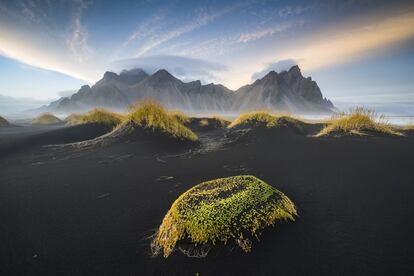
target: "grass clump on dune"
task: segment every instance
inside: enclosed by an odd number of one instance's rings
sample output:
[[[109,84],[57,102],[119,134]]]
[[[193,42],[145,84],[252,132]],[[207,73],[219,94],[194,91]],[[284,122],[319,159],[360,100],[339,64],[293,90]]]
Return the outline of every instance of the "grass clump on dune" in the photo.
[[[194,249],[208,245],[213,245],[219,242],[226,243],[233,239],[245,252],[251,251],[251,242],[248,237],[257,237],[258,231],[268,226],[273,225],[279,220],[293,220],[297,213],[293,202],[281,192],[257,178],[249,175],[237,176],[217,179],[199,184],[185,192],[174,202],[164,218],[161,225],[152,242],[151,247],[155,256],[163,250],[164,257],[168,257],[181,241],[188,240]],[[191,255],[191,250],[187,250],[187,254]],[[208,251],[201,254],[206,255]]]
[[[363,108],[359,107],[354,109],[353,109],[348,113],[342,113],[338,116],[330,121],[327,126],[320,131],[316,136],[317,137],[329,135],[356,135],[360,136],[365,135],[369,135],[370,133],[387,135],[391,135],[402,136],[403,134],[395,129],[386,122],[384,121],[383,116],[376,120],[376,112]]]
[[[124,117],[120,114],[113,112],[107,110],[102,108],[95,108],[87,113],[83,115],[82,115],[80,119],[82,123],[94,123],[106,125],[114,127],[121,123]]]
[[[0,127],[10,126],[10,124],[5,118],[0,116]]]
[[[78,113],[74,113],[72,114],[71,114],[64,119],[64,122],[68,125],[72,126],[77,125],[82,123],[81,120],[83,115]]]
[[[131,112],[127,116],[123,124],[132,123],[133,125],[154,131],[159,131],[169,136],[182,140],[197,141],[198,139],[197,135],[189,129],[175,116],[168,113],[159,103],[152,101],[146,101],[136,104],[130,108]]]
[[[260,111],[262,112],[256,112],[246,113],[241,115],[237,118],[228,126],[229,128],[249,126],[262,127],[270,128],[275,127],[293,125],[291,126],[300,127],[303,123],[303,122],[292,117],[288,115],[273,115],[269,113]]]
[[[414,129],[414,124],[407,124],[409,125],[405,125],[403,128],[403,130],[409,131],[413,131]]]
[[[96,108],[84,114],[74,113],[65,118],[64,121],[69,125],[75,125],[93,123],[111,126],[114,127],[121,123],[123,119],[123,115],[101,108]]]
[[[199,123],[200,126],[204,126],[205,127],[209,126],[218,127],[227,127],[230,123],[230,122],[222,118],[217,116],[213,116],[213,117],[206,118],[202,118]]]
[[[32,124],[39,124],[43,125],[52,124],[57,124],[62,122],[60,119],[52,114],[48,113],[45,113],[38,116],[33,119],[32,120]]]
[[[184,113],[180,111],[173,111],[169,113],[172,117],[176,118],[177,120],[183,124],[186,124],[191,122],[192,120],[192,118],[188,116]]]

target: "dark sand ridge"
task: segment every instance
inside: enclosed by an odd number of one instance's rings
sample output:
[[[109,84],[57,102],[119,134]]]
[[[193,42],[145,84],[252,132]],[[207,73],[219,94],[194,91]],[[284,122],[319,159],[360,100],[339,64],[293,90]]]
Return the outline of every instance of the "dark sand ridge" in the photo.
[[[14,127],[0,130],[0,156],[5,156],[11,153],[35,149],[35,150],[39,147],[54,144],[61,144],[82,141],[95,138],[111,131],[112,127],[100,124],[93,123],[91,124],[86,124],[66,127],[63,124],[25,127]]]
[[[198,154],[197,150],[170,153],[167,148],[161,155],[157,149],[159,141],[130,140],[85,150],[80,157],[71,154],[69,147],[62,150],[33,146],[30,151],[13,152],[6,158],[0,157],[0,210],[3,219],[0,228],[2,270],[4,275],[17,274],[46,275],[196,275],[216,275],[323,274],[327,275],[348,274],[412,274],[413,236],[414,224],[409,217],[413,210],[414,178],[411,169],[414,159],[414,140],[410,137],[369,137],[315,138],[283,128],[263,129],[237,132],[237,139],[228,138],[219,149]],[[252,174],[281,190],[293,200],[298,208],[299,217],[295,223],[278,225],[265,231],[249,254],[235,248],[231,251],[221,245],[215,248],[203,259],[188,258],[176,251],[167,259],[150,257],[149,238],[155,231],[171,204],[182,192],[203,181],[239,174]],[[232,133],[225,130],[196,132],[200,136],[217,138]]]

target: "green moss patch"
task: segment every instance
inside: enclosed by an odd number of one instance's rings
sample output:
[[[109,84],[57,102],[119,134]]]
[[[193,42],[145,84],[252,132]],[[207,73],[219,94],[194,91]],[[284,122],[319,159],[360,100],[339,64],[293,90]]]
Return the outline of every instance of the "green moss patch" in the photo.
[[[295,206],[291,200],[281,192],[256,177],[248,175],[237,176],[217,179],[199,184],[185,192],[174,202],[164,218],[161,225],[152,242],[152,249],[155,255],[163,250],[164,257],[168,257],[181,241],[187,240],[195,247],[201,248],[206,245],[213,245],[219,242],[226,243],[233,239],[245,252],[251,251],[251,242],[249,237],[257,237],[258,231],[268,226],[273,225],[279,220],[293,220],[297,214]]]
[[[32,124],[39,124],[43,125],[52,124],[57,124],[62,122],[60,119],[52,114],[48,113],[43,113],[45,114],[42,114],[37,117],[36,117],[32,120]]]

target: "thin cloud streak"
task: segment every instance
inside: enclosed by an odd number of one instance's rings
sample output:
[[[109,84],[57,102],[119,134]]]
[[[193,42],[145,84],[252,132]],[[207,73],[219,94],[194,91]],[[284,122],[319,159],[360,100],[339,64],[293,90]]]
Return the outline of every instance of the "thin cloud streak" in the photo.
[[[141,24],[122,44],[122,47],[125,47],[129,45],[133,41],[142,39],[150,35],[153,35],[158,28],[154,28],[153,26],[158,24],[165,18],[165,14],[158,14]]]
[[[285,24],[281,24],[270,28],[266,28],[252,32],[246,33],[241,34],[238,40],[236,41],[239,43],[245,43],[273,36],[274,34],[284,32],[293,28],[303,26],[305,22],[301,19],[300,21],[292,23]]]
[[[73,16],[72,31],[69,38],[67,42],[70,49],[76,60],[81,63],[85,62],[93,53],[92,49],[88,46],[88,34],[85,27],[83,26],[81,21],[83,13],[91,4],[90,2],[86,2],[81,0],[79,0],[79,4]]]
[[[231,11],[231,9],[226,9],[219,12],[207,14],[207,13],[201,15],[192,21],[168,32],[158,35],[153,36],[150,40],[150,42],[146,44],[139,48],[136,52],[135,57],[139,57],[143,55],[153,49],[171,40],[179,37],[184,34],[192,32],[196,29],[206,25],[212,22],[217,18]]]

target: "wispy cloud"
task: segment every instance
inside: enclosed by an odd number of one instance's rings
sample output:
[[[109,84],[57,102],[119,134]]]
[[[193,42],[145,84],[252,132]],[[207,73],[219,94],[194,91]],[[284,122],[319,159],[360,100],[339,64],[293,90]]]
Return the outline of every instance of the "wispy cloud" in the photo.
[[[277,10],[277,12],[280,17],[284,17],[295,16],[300,15],[317,7],[316,2],[315,2],[309,5],[303,5],[289,6],[283,7]]]
[[[39,23],[40,21],[40,19],[33,10],[34,7],[35,9],[35,3],[32,1],[27,1],[27,4],[26,1],[19,1],[16,3],[18,3],[22,10],[22,14],[27,18],[33,22],[35,23]]]
[[[74,57],[78,62],[82,63],[88,59],[93,53],[92,49],[88,46],[88,34],[86,28],[82,24],[82,18],[83,12],[93,3],[86,1],[82,0],[78,0],[78,5],[73,15],[72,30],[67,40],[68,45]]]
[[[238,39],[237,42],[241,43],[245,43],[273,36],[274,34],[284,32],[293,28],[303,26],[305,21],[301,20],[300,21],[282,24],[279,24],[273,27],[264,28],[250,32],[244,33],[241,34]]]
[[[157,14],[146,21],[139,25],[137,29],[132,33],[130,35],[122,44],[122,47],[125,47],[135,40],[140,40],[150,35],[154,35],[154,34],[159,28],[153,27],[158,25],[165,17],[165,12],[160,12],[162,13]]]
[[[143,55],[153,49],[171,40],[179,37],[185,34],[193,31],[196,29],[206,25],[212,22],[217,18],[229,12],[232,9],[223,9],[222,11],[211,13],[203,13],[199,15],[193,20],[187,23],[166,32],[154,35],[150,38],[148,43],[146,43],[137,50],[134,57],[139,57]]]

